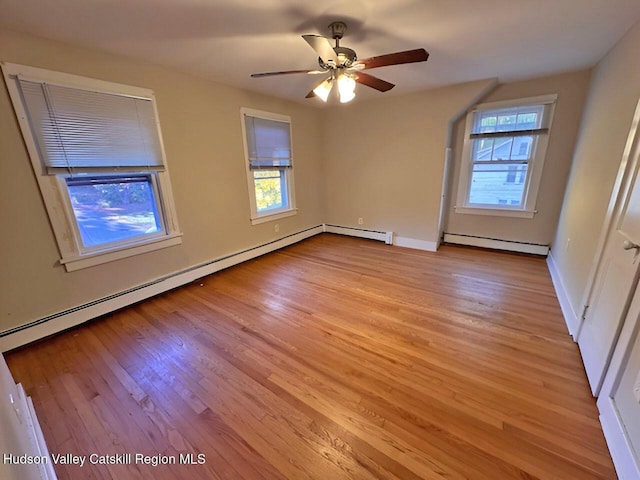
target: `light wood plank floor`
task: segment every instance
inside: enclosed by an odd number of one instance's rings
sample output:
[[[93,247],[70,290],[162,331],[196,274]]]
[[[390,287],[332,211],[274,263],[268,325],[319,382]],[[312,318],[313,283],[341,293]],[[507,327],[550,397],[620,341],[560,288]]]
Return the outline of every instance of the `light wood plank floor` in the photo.
[[[142,465],[115,465],[55,466],[60,478],[247,479],[530,479],[566,480],[615,479],[615,475],[577,349],[566,332],[544,259],[445,245],[437,254],[388,246],[377,242],[325,234],[230,269],[6,355],[14,376],[32,397],[52,453],[164,455],[179,462],[180,453],[204,454],[204,465]]]

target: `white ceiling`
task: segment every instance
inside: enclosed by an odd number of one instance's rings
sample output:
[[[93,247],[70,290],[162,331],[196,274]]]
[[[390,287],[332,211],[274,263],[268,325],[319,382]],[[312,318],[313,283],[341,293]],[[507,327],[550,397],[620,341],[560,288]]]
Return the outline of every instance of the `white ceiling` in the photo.
[[[346,0],[340,1],[284,0],[0,0],[0,25],[14,30],[112,52],[179,69],[224,83],[271,95],[316,105],[322,104],[318,98],[305,100],[304,96],[318,80],[318,76],[298,75],[251,79],[250,72],[317,68],[317,56],[300,35],[306,33],[328,35],[327,25],[334,20],[344,20],[349,27],[341,44],[354,49],[360,58],[423,47],[431,54],[429,62],[380,68],[366,71],[398,85],[391,92],[381,93],[362,86],[357,87],[358,100],[400,94],[442,85],[493,77],[506,81],[589,67],[595,64],[640,17],[640,0]]]

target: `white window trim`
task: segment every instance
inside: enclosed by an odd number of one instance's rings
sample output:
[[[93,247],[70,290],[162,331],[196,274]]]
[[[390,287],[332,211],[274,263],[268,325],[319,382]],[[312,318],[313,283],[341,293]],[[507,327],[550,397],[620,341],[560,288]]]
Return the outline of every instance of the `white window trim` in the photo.
[[[285,169],[285,175],[287,192],[289,201],[287,206],[279,209],[275,209],[264,212],[258,212],[255,193],[255,184],[253,172],[249,165],[249,154],[245,121],[245,115],[276,121],[285,122],[289,124],[290,134],[291,152],[293,152],[293,139],[291,129],[291,119],[289,116],[263,111],[253,109],[245,107],[241,107],[240,111],[246,175],[248,188],[248,193],[250,205],[250,220],[252,225],[256,225],[288,217],[297,214],[298,209],[296,207],[293,169],[295,168],[293,162],[291,167]]]
[[[521,218],[533,218],[537,212],[535,208],[545,160],[549,136],[553,121],[557,94],[550,94],[541,96],[531,97],[514,100],[491,102],[478,105],[468,112],[466,119],[465,132],[459,176],[456,204],[454,211],[460,214],[499,216]],[[535,154],[531,162],[532,167],[525,186],[526,195],[522,206],[515,207],[511,206],[486,205],[478,206],[468,204],[469,182],[470,182],[472,141],[470,137],[472,130],[475,113],[482,111],[515,107],[527,105],[548,105],[548,111],[544,114],[548,117],[544,128],[548,128],[548,132],[537,136]]]
[[[179,228],[173,197],[154,93],[149,89],[110,82],[28,66],[2,62],[0,64],[32,165],[48,214],[60,254],[60,262],[69,272],[156,250],[180,244],[182,235]],[[158,195],[161,199],[158,207],[163,213],[166,230],[166,236],[144,238],[137,241],[83,253],[75,225],[75,218],[69,202],[63,177],[56,175],[49,175],[43,172],[43,165],[36,142],[32,132],[17,81],[18,76],[36,81],[89,90],[133,96],[150,99],[153,104],[165,169],[156,173]]]

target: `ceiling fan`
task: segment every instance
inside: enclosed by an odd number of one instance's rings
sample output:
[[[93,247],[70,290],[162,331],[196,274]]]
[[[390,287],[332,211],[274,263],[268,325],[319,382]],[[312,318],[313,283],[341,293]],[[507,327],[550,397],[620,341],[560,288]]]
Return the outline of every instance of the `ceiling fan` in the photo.
[[[347,27],[344,22],[336,21],[329,25],[331,36],[335,41],[335,47],[331,46],[331,41],[325,37],[312,34],[302,35],[303,39],[314,49],[319,56],[319,70],[298,70],[256,73],[251,75],[252,78],[292,74],[330,74],[319,83],[307,94],[306,98],[317,96],[326,102],[334,84],[338,85],[338,95],[341,103],[350,102],[355,96],[356,83],[362,84],[382,92],[392,89],[395,85],[386,81],[363,72],[363,70],[394,65],[427,61],[429,54],[425,49],[417,49],[376,56],[361,60],[357,58],[356,51],[339,45]]]

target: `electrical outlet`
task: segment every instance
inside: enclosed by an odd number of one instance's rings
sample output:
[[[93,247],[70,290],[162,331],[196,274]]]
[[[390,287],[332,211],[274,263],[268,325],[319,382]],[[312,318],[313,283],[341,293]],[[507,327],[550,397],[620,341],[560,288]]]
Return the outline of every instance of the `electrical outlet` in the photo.
[[[363,218],[361,217],[358,218],[358,223],[359,225],[363,225]]]
[[[275,224],[274,229],[274,230],[276,233],[280,231],[280,229],[279,224]]]
[[[633,393],[635,398],[638,403],[640,403],[640,372],[639,372],[634,385],[633,389]]]

